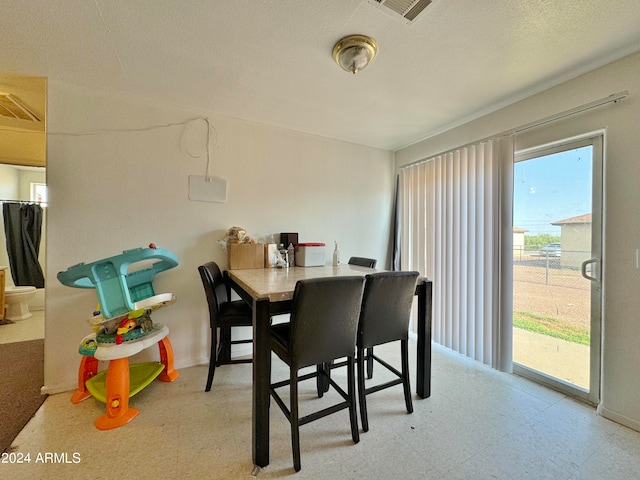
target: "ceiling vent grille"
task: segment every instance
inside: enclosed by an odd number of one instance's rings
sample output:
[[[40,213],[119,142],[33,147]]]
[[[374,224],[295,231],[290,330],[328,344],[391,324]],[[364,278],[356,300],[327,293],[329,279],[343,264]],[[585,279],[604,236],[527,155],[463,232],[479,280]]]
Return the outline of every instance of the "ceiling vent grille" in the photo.
[[[9,94],[0,92],[0,116],[12,119],[25,120],[31,122],[40,122],[40,119],[16,96]]]
[[[392,10],[391,11],[394,16],[400,16],[405,23],[412,23],[418,16],[428,6],[432,3],[432,0],[369,0],[369,3],[372,3],[382,7],[386,11]]]

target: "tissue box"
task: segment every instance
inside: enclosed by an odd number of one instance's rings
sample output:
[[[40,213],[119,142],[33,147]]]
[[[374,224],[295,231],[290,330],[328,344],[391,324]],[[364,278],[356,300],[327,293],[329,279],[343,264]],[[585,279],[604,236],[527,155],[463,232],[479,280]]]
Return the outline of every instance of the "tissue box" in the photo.
[[[228,245],[229,270],[240,269],[245,269],[264,268],[264,244],[234,244],[232,243]]]
[[[264,244],[264,268],[272,268],[276,266],[276,260],[278,251],[278,247],[275,243],[273,244]]]
[[[296,266],[310,267],[311,266],[320,266],[324,265],[326,256],[325,251],[325,243],[299,243],[295,249],[295,258]]]

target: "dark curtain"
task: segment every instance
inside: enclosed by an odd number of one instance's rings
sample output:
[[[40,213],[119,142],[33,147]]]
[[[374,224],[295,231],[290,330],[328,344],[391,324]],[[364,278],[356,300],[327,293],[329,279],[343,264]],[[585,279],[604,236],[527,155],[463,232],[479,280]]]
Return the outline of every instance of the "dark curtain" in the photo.
[[[396,182],[394,217],[393,247],[392,270],[397,271],[401,270],[401,218],[400,203],[399,180],[399,175],[397,175]]]
[[[43,211],[41,206],[37,204],[3,203],[3,212],[6,240],[6,244],[12,277],[16,286],[34,286],[38,288],[44,288],[44,279],[42,270],[38,260],[38,256],[41,238]]]

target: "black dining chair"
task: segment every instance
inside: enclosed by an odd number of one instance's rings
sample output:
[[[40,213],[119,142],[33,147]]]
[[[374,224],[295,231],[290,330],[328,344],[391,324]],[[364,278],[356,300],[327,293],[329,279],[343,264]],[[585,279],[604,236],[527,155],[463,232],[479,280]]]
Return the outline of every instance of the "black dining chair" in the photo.
[[[378,260],[370,258],[362,257],[357,257],[351,256],[347,264],[362,266],[364,267],[375,268],[377,261]]]
[[[270,348],[290,369],[290,379],[271,384],[270,391],[271,395],[290,422],[292,443],[294,469],[298,472],[301,468],[299,427],[308,423],[344,409],[349,410],[352,439],[355,444],[359,441],[356,407],[355,369],[355,342],[362,297],[364,278],[360,276],[345,276],[302,280],[298,281],[295,288],[292,303],[290,322],[270,326]],[[347,357],[347,393],[328,375],[326,380],[342,398],[342,402],[299,418],[298,383],[327,373],[319,367],[311,373],[298,376],[299,370],[305,367],[321,365],[341,357]],[[276,389],[289,385],[289,407],[283,402]]]
[[[400,384],[403,384],[406,409],[409,414],[413,412],[409,377],[408,336],[411,308],[419,273],[414,271],[375,272],[365,276],[365,283],[357,336],[357,352],[358,392],[362,425],[365,432],[369,430],[366,400],[366,395]],[[390,381],[365,388],[365,362],[374,360],[384,366],[397,377]],[[372,347],[400,340],[401,352],[401,372],[372,352]]]
[[[252,363],[252,359],[231,359],[231,345],[251,343],[252,339],[238,340],[231,340],[231,327],[252,326],[252,308],[242,300],[231,301],[231,289],[228,279],[215,262],[212,261],[198,267],[205,292],[208,305],[211,333],[211,343],[209,367],[205,391],[210,392],[216,367],[225,364]],[[220,329],[220,336],[218,341],[218,329]]]

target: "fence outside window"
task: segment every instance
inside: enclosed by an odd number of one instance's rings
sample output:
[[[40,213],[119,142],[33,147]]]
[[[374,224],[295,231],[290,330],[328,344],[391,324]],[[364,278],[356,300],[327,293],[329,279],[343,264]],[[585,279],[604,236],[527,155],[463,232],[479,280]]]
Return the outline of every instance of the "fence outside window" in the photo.
[[[513,258],[514,265],[513,280],[517,282],[526,282],[587,290],[590,290],[590,282],[581,275],[581,266],[584,261],[591,258],[591,252],[583,251],[562,250],[555,252],[536,250],[528,250],[522,247],[515,247]]]

